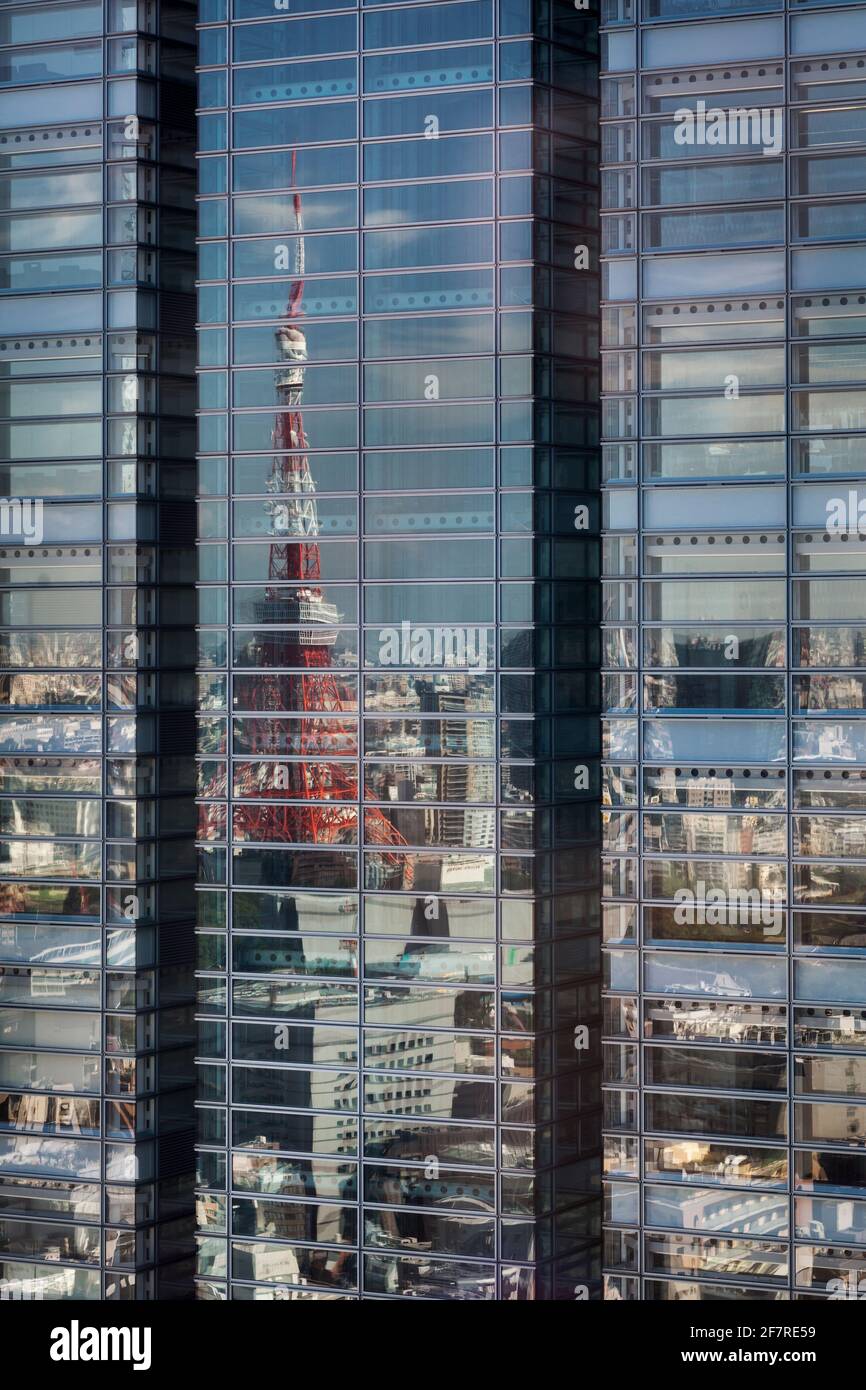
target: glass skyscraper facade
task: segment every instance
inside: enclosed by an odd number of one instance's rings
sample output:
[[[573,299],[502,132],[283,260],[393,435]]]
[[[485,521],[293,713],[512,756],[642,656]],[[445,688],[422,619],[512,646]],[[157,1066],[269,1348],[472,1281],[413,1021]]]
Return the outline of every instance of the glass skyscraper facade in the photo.
[[[864,1296],[866,1243],[866,3],[773,0],[0,0],[0,1300],[819,1300]]]
[[[667,0],[617,0],[604,8],[601,81],[602,125],[604,588],[605,1261],[607,1297],[626,1299],[818,1299],[859,1282],[866,1253],[866,937],[866,738],[864,734],[864,439],[866,6]]]
[[[335,0],[205,0],[200,9],[199,68],[199,668],[199,1297],[222,1299],[379,1298],[518,1299],[598,1297],[597,1224],[600,1131],[598,941],[597,21],[569,1],[485,0],[363,6]]]
[[[184,4],[78,0],[67,4],[3,4],[0,12],[0,539],[0,1299],[138,1299],[179,1296],[190,1283],[192,1240],[193,795],[194,611],[192,603],[194,350],[193,10]]]

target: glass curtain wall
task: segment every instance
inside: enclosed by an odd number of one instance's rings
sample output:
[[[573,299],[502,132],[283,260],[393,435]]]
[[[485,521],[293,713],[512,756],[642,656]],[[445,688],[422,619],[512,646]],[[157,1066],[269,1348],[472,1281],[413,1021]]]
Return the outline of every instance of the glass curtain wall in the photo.
[[[597,22],[573,4],[482,0],[357,6],[349,0],[202,0],[199,36],[199,1012],[199,1296],[214,1299],[526,1299],[597,1296],[598,895],[597,96]]]
[[[608,1297],[647,1300],[828,1298],[858,1283],[866,1254],[866,734],[864,695],[866,332],[866,7],[814,3],[764,3],[612,0],[604,8],[602,95],[604,551],[604,825],[606,1264]]]
[[[192,456],[192,11],[183,4],[75,3],[0,5],[0,595],[0,1298],[49,1300],[172,1297],[190,1283],[191,1215],[192,714],[192,617],[188,571],[193,525]]]

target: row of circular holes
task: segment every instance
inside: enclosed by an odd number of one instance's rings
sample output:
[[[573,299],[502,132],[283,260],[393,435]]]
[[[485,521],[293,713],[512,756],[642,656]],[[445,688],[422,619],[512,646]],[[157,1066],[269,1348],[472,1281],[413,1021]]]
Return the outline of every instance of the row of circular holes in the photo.
[[[674,768],[675,777],[688,777],[702,779],[719,776],[730,778],[735,775],[735,770],[728,768],[723,772],[717,772],[715,768],[705,769],[692,768],[687,774],[682,768]],[[841,774],[843,781],[855,776],[862,780],[866,780],[866,769],[853,773],[849,770],[842,770],[840,774],[826,769],[822,774],[825,780]],[[762,769],[759,774],[761,778],[765,779],[772,775],[768,770]],[[817,775],[814,770],[806,770],[805,775],[810,780]],[[660,774],[668,769],[647,768],[646,771]],[[785,770],[777,770],[775,776],[779,779],[785,779]],[[743,769],[741,773],[742,777],[749,778],[752,774],[750,769]]]
[[[34,558],[38,557],[45,559],[51,558],[52,554],[57,557],[77,557],[79,553],[78,549],[74,547],[68,550],[60,549],[53,550],[44,549],[39,552],[34,549],[25,551],[20,549],[12,550],[0,549],[0,559],[23,558]],[[98,558],[101,554],[101,549],[87,548],[81,551],[82,556]],[[133,553],[140,556],[143,552],[137,548]],[[126,554],[126,550],[121,550],[119,554]]]
[[[52,343],[47,340],[43,340],[39,343],[33,340],[27,341],[26,346],[31,349],[38,347],[46,349],[52,346],[60,348],[64,346],[96,346],[101,342],[101,338],[86,338],[79,341],[76,337],[67,340],[57,339]],[[24,345],[22,341],[13,342],[1,341],[0,346],[0,351],[6,351],[10,346],[18,351]]]
[[[13,137],[0,136],[0,146],[12,143],[21,144],[25,137],[19,134]],[[60,130],[55,133],[55,139],[62,139],[66,133],[71,137],[76,138],[79,134],[78,129],[72,129],[67,132]],[[28,143],[34,143],[38,138],[36,132],[31,132],[27,138]],[[80,133],[86,136],[96,133],[92,128],[86,128]],[[50,132],[42,132],[42,141],[51,139]]]
[[[834,65],[825,62],[814,68],[810,63],[803,64],[802,71],[807,72],[817,71],[826,72],[833,70],[842,71],[848,69],[848,61],[841,60]],[[673,85],[678,85],[681,80],[679,75],[674,74],[671,78],[659,77],[654,78],[654,85],[663,85],[666,81]],[[750,69],[741,69],[738,75],[730,71],[723,72],[722,76],[724,80],[729,80],[736,76],[747,78],[752,74]],[[761,77],[768,75],[769,70],[763,67],[756,70],[754,75]],[[859,59],[852,65],[858,69],[863,69],[866,65],[866,60]],[[704,76],[704,80],[711,82],[715,80],[715,73],[707,72]],[[773,71],[773,75],[784,75],[784,69],[780,64]],[[698,80],[698,74],[690,74],[687,80],[692,84]]]
[[[842,532],[831,535],[825,531],[821,537],[825,544],[837,538],[846,543],[851,536],[863,541],[866,537],[858,531],[857,533]],[[689,545],[696,546],[704,538],[708,545],[714,545],[717,539],[713,534],[705,537],[695,536],[689,538]],[[801,537],[804,542],[811,542],[815,540],[815,536],[811,533],[806,533]],[[655,537],[651,543],[661,546],[665,545],[665,537]],[[680,546],[685,538],[679,537],[674,537],[672,542],[673,546]],[[741,538],[743,545],[751,544],[751,537],[744,534]],[[724,541],[726,545],[731,545],[735,538],[726,534]],[[769,537],[762,534],[759,538],[760,544],[766,544]],[[785,535],[777,535],[776,542],[784,545]]]
[[[860,295],[854,300],[845,295],[839,297],[838,303],[840,307],[855,302],[861,305],[866,305],[866,295]],[[831,307],[833,303],[832,298],[826,297],[819,301],[823,307]],[[803,302],[805,307],[812,307],[819,302],[807,297]],[[666,312],[665,307],[661,306],[652,311],[657,316],[661,316]],[[680,306],[673,306],[669,311],[675,316],[680,314],[682,310]],[[746,311],[753,307],[750,302],[742,302],[740,306],[741,310]],[[714,313],[717,307],[710,303],[704,306],[708,313]],[[729,302],[723,305],[724,312],[731,312],[735,306]],[[766,310],[769,306],[767,301],[760,301],[757,307],[762,310]],[[784,309],[785,300],[776,300],[775,307],[779,309]],[[689,307],[689,313],[696,314],[701,306],[693,305]]]

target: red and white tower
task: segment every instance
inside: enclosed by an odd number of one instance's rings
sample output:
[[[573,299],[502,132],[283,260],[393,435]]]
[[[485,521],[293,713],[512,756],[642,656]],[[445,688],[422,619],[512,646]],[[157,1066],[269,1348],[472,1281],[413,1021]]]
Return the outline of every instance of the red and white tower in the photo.
[[[406,843],[381,810],[370,806],[365,813],[366,836],[359,836],[359,782],[355,763],[333,760],[349,751],[359,754],[357,718],[347,712],[339,674],[331,663],[341,613],[322,591],[317,505],[302,414],[302,400],[307,358],[306,337],[298,322],[304,293],[304,232],[301,194],[294,192],[293,203],[296,228],[294,278],[290,287],[285,315],[275,334],[281,362],[275,372],[277,407],[272,434],[273,456],[266,507],[271,519],[268,582],[256,615],[259,629],[274,632],[260,639],[259,662],[263,678],[254,683],[253,707],[262,714],[299,713],[296,748],[278,787],[267,765],[260,763],[255,786],[244,787],[242,795],[280,799],[279,807],[240,802],[235,805],[235,833],[240,839],[279,841],[295,844],[355,844],[362,838],[375,845],[396,846]],[[279,743],[283,720],[256,719],[253,752],[272,753]],[[406,865],[403,874],[410,887],[412,870]],[[277,676],[276,668],[290,668]]]

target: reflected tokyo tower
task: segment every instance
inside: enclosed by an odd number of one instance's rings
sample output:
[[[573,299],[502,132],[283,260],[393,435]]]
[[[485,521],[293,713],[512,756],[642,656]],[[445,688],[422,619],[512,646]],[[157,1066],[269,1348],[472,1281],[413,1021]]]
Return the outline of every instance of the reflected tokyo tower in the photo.
[[[296,190],[292,196],[294,231],[294,265],[285,314],[275,333],[279,364],[274,375],[277,404],[272,434],[273,462],[267,484],[270,543],[267,585],[255,615],[260,628],[256,661],[261,672],[274,671],[254,682],[250,707],[265,716],[298,713],[291,754],[279,786],[274,785],[272,764],[247,764],[246,781],[236,791],[240,797],[279,798],[281,804],[235,806],[235,833],[238,839],[304,845],[358,844],[359,832],[358,783],[355,763],[335,761],[335,756],[359,755],[355,703],[331,663],[341,614],[322,590],[316,486],[311,469],[302,411],[303,388],[308,354],[305,334],[298,320],[302,313],[305,265],[302,195]],[[271,756],[282,752],[286,725],[282,718],[254,720],[250,752]],[[406,843],[381,810],[371,806],[365,810],[366,843],[393,848]],[[402,865],[406,887],[411,885],[412,868]],[[398,869],[403,861],[389,854],[389,868]],[[292,156],[292,181],[295,185],[296,155]]]

